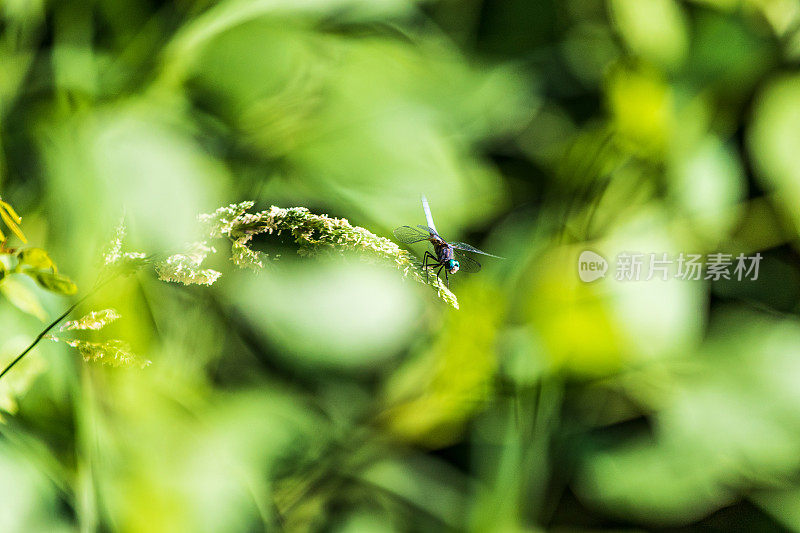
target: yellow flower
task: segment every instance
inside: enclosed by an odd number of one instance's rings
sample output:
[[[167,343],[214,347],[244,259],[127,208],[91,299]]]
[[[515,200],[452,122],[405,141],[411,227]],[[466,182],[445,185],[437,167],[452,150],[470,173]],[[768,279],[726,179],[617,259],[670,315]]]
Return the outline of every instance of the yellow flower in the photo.
[[[10,204],[0,199],[0,217],[8,228],[24,243],[28,243],[18,224],[21,224],[21,219]],[[0,243],[4,243],[7,239],[4,233],[0,229]]]

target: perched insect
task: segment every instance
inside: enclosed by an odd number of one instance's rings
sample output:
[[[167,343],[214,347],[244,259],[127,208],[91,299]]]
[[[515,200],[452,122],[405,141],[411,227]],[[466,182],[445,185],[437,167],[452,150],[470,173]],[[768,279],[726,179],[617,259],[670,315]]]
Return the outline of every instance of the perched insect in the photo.
[[[423,194],[422,203],[428,226],[420,225],[416,228],[409,226],[402,226],[395,229],[394,234],[400,242],[411,244],[428,240],[433,246],[435,254],[426,250],[423,256],[422,269],[435,268],[437,276],[444,270],[447,284],[449,288],[449,274],[454,274],[459,271],[474,273],[479,271],[481,267],[480,263],[464,252],[468,252],[503,259],[498,256],[484,252],[468,244],[459,242],[447,242],[439,234],[435,227],[427,199]]]

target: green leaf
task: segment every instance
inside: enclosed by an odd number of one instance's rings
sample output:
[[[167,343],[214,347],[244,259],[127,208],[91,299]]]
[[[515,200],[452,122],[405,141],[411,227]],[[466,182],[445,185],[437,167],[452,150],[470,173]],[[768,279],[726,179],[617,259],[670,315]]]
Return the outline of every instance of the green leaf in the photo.
[[[36,269],[40,269],[44,270],[48,269],[57,270],[55,264],[49,256],[46,251],[40,248],[28,248],[18,252],[17,257],[20,265],[26,265]]]
[[[41,320],[45,320],[47,315],[40,303],[32,291],[24,284],[17,279],[9,277],[5,279],[0,284],[0,292],[15,306],[23,312],[33,315]]]
[[[636,54],[661,66],[669,68],[679,66],[686,54],[689,42],[687,18],[680,5],[673,0],[612,0],[610,4],[612,20],[629,48]]]
[[[18,402],[28,391],[36,379],[45,369],[46,365],[40,354],[34,353],[23,359],[14,367],[14,371],[4,376],[0,383],[0,424],[6,422],[5,413],[13,415],[18,411]],[[26,347],[28,340],[21,336],[4,340],[0,346],[0,360],[4,366],[12,361]]]
[[[67,277],[57,273],[39,270],[29,270],[24,273],[33,278],[41,287],[54,292],[65,295],[74,295],[77,291],[77,285]]]
[[[796,127],[800,116],[800,75],[780,77],[768,84],[757,100],[753,113],[753,123],[750,129],[749,146],[756,167],[756,177],[760,179],[761,184],[793,223],[795,232],[800,234],[800,214],[797,209],[800,198],[800,168],[797,164],[797,154],[800,149],[800,130]]]

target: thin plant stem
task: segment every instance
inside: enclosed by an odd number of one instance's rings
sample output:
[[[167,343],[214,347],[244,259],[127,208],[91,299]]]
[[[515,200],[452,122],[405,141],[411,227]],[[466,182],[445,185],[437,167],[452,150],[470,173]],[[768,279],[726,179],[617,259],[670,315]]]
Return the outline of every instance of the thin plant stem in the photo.
[[[96,284],[94,288],[68,308],[44,329],[37,336],[27,348],[22,352],[0,372],[0,379],[16,365],[21,360],[56,326],[81,304],[94,294],[101,288],[117,276],[113,276],[105,280]]]

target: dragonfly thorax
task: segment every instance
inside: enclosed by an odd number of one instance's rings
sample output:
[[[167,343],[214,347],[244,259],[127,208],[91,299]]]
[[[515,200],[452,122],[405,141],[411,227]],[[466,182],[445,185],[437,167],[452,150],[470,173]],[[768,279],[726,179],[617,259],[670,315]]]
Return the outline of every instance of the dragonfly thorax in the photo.
[[[444,263],[450,260],[454,259],[454,253],[453,248],[444,241],[440,240],[438,241],[434,241],[432,242],[437,258],[440,262]]]

